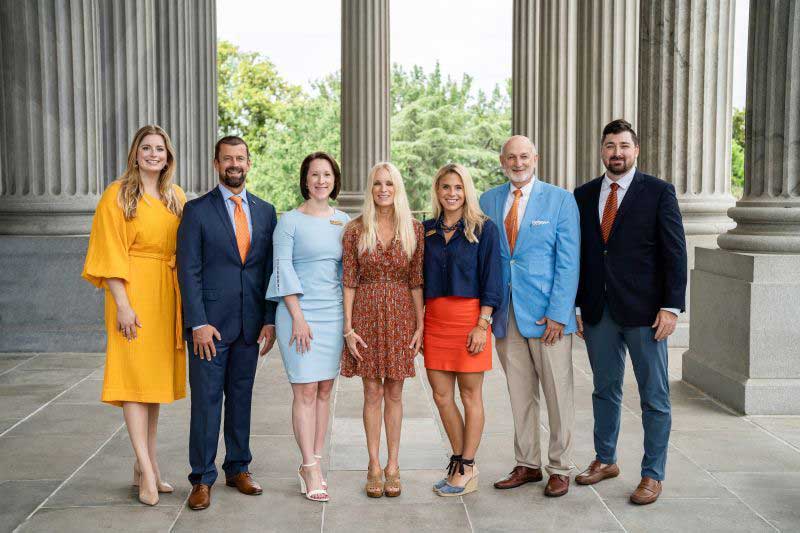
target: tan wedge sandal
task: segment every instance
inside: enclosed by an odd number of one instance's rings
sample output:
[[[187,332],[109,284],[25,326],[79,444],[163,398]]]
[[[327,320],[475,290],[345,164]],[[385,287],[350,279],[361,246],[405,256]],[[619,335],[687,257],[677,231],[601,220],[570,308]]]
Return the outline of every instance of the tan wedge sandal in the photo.
[[[397,471],[391,474],[386,469],[384,472],[386,481],[384,486],[384,490],[386,497],[395,497],[400,496],[402,490],[402,486],[400,480],[400,470],[398,469]]]
[[[368,471],[367,479],[367,483],[365,485],[365,492],[368,497],[373,498],[381,498],[384,494],[384,483],[382,477],[382,472],[376,476],[370,476]]]

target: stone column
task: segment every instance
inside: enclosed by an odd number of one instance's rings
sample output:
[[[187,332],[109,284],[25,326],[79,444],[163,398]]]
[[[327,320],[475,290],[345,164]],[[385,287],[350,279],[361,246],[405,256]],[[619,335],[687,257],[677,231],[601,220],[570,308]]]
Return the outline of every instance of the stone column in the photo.
[[[88,233],[95,205],[102,190],[101,107],[99,79],[98,0],[43,0],[36,2],[4,2],[0,4],[0,98],[0,165],[3,169],[3,179],[0,183],[0,234],[50,235]]]
[[[159,104],[157,116],[160,124],[168,133],[173,141],[178,155],[178,163],[176,179],[190,197],[204,194],[217,182],[212,165],[214,144],[217,136],[216,24],[216,0],[155,0],[157,12],[156,45],[160,59],[157,72]]]
[[[513,8],[512,133],[529,136],[536,145],[539,153],[538,176],[543,180],[571,190],[576,185],[576,120],[577,98],[577,38],[578,0],[514,0]]]
[[[694,265],[695,248],[699,246],[714,247],[717,235],[733,226],[725,211],[735,203],[730,191],[732,111],[732,73],[735,0],[705,0],[699,3],[688,0],[641,0],[640,58],[639,71],[639,133],[641,145],[638,167],[643,171],[668,181],[674,185],[683,217],[690,268]],[[690,303],[686,313],[680,316],[678,328],[671,340],[672,347],[687,347],[689,343]]]
[[[389,0],[342,0],[342,31],[341,146],[342,190],[339,196],[338,204],[342,209],[351,213],[360,213],[366,180],[371,167],[378,162],[390,160],[390,101]]]
[[[691,344],[683,359],[683,378],[745,414],[800,414],[800,353],[797,346],[797,303],[800,298],[800,117],[800,3],[793,0],[757,0],[750,3],[749,26],[744,198],[727,212],[738,223],[735,228],[718,237],[719,249],[698,248],[691,295],[693,309]]]
[[[638,164],[642,170],[671,182],[675,187],[682,212],[687,235],[716,235],[730,228],[732,224],[725,211],[735,203],[730,191],[732,112],[732,74],[734,22],[734,0],[705,0],[699,3],[688,0],[641,0],[639,114],[641,150]]]
[[[104,0],[99,3],[100,29],[101,84],[103,99],[103,177],[106,184],[118,178],[126,168],[128,151],[135,132],[142,126],[156,122],[157,104],[156,65],[160,57],[157,53],[155,38],[155,9],[154,0],[138,0],[134,2],[123,0]]]
[[[581,44],[578,50],[578,74],[577,99],[578,111],[576,175],[578,186],[606,172],[599,155],[602,128],[610,121],[622,117],[637,126],[639,44],[639,0],[584,0],[579,3],[577,30]]]

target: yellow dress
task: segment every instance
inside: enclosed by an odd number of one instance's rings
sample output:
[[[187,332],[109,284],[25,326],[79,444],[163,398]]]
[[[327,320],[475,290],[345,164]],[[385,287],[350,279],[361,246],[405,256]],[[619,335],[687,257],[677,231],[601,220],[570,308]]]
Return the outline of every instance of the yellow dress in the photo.
[[[125,401],[149,403],[166,403],[185,397],[186,359],[180,316],[180,297],[175,270],[176,237],[180,219],[169,211],[163,203],[146,193],[139,202],[136,217],[127,222],[117,200],[120,182],[114,182],[104,192],[96,209],[82,276],[95,286],[105,288],[105,322],[107,333],[106,359],[102,401],[119,406]],[[116,305],[106,283],[106,278],[119,278],[124,280],[128,298],[142,326],[136,339],[129,341],[118,331]],[[187,201],[184,192],[174,184],[181,203]]]

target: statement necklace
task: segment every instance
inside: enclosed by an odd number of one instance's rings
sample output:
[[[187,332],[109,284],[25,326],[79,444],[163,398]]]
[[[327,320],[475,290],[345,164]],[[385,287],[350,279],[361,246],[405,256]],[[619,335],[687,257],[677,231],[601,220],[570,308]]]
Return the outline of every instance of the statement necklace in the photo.
[[[445,232],[449,232],[454,231],[459,228],[463,226],[463,219],[459,219],[457,222],[450,226],[446,225],[444,222],[444,218],[442,215],[437,222],[438,227],[442,229]]]

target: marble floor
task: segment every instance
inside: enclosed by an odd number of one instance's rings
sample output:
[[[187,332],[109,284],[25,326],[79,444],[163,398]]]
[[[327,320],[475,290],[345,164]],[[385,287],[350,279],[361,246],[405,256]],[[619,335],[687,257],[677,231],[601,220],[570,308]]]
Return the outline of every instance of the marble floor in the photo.
[[[513,429],[504,376],[497,362],[485,381],[486,428],[479,455],[480,491],[460,498],[438,498],[429,487],[439,477],[450,453],[422,371],[405,385],[405,414],[401,448],[403,495],[395,499],[368,499],[364,494],[366,451],[361,423],[361,386],[358,380],[340,378],[337,383],[325,462],[332,500],[327,504],[312,503],[300,497],[295,473],[299,460],[290,424],[291,392],[275,349],[260,364],[253,399],[252,433],[253,471],[265,489],[262,496],[245,496],[219,482],[212,491],[212,507],[198,513],[185,507],[190,487],[186,481],[189,402],[185,400],[163,407],[159,438],[160,463],[163,474],[177,489],[152,508],[140,505],[130,484],[133,455],[119,409],[100,404],[103,358],[100,354],[0,354],[0,531],[274,531],[587,531],[800,531],[800,417],[738,417],[680,379],[680,350],[671,352],[671,392],[673,404],[673,428],[663,496],[655,504],[639,508],[626,499],[639,481],[642,435],[636,386],[630,369],[626,379],[622,430],[619,443],[620,476],[589,488],[573,485],[566,496],[554,499],[543,496],[543,482],[508,491],[494,490],[491,483],[513,467]],[[574,352],[576,420],[573,459],[579,471],[592,459],[591,375],[585,351],[577,346]],[[542,430],[544,451],[548,434]]]

